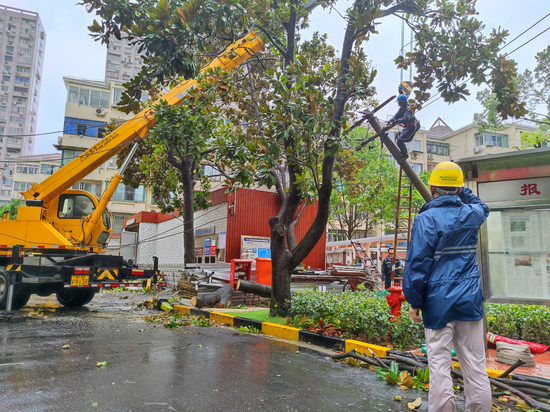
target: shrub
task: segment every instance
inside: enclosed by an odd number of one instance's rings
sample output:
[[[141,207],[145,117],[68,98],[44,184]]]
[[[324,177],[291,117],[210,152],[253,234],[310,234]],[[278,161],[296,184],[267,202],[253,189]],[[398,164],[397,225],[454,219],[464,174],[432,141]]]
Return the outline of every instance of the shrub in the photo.
[[[321,292],[311,289],[306,289],[293,295],[290,312],[296,319],[296,323],[302,322],[301,326],[318,323],[321,318],[325,326],[331,324],[338,328],[346,330],[347,337],[359,339],[368,343],[379,344],[390,342],[397,348],[404,349],[420,346],[424,338],[423,325],[414,322],[409,315],[409,306],[406,302],[402,306],[402,314],[397,323],[390,322],[389,317],[390,310],[384,297],[379,296],[373,292],[347,292],[341,293]],[[523,305],[486,303],[487,330],[499,335],[506,337],[550,345],[550,307],[544,306]],[[307,316],[308,320],[300,319]]]
[[[349,292],[339,293],[321,292],[310,289],[306,289],[293,295],[291,310],[292,315],[299,318],[305,316],[317,324],[322,318],[325,325],[331,324],[339,328],[346,329],[349,337],[354,337],[370,343],[379,344],[390,342],[396,347],[404,349],[420,345],[424,338],[423,326],[414,322],[409,315],[409,305],[405,303],[402,307],[402,315],[396,323],[389,322],[389,309],[385,297],[381,297],[372,292]]]
[[[504,304],[488,303],[486,306],[487,330],[499,335],[511,338],[539,343],[550,346],[550,307],[544,306],[526,305]]]

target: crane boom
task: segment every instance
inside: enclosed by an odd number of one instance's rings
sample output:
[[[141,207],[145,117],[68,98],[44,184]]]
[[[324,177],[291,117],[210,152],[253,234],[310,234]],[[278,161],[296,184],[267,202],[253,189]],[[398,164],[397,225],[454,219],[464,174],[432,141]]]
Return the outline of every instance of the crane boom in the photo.
[[[179,84],[150,106],[146,108],[105,137],[93,146],[39,184],[35,184],[27,191],[22,194],[26,200],[35,199],[45,206],[72,186],[132,143],[147,136],[149,129],[155,125],[154,111],[153,107],[163,99],[173,106],[178,104],[182,101],[189,89],[198,86],[198,82],[194,79],[188,79]],[[222,55],[213,60],[210,64],[203,68],[201,72],[215,68],[224,68],[229,72],[254,54],[263,49],[263,44],[256,32],[252,31],[229,46]]]

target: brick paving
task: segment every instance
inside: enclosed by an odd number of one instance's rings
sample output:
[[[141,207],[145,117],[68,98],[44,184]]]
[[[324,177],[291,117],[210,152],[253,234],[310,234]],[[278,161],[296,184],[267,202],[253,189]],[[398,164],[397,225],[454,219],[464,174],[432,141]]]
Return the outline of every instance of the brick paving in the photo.
[[[534,354],[535,362],[535,367],[520,367],[515,370],[514,373],[545,377],[546,378],[550,378],[550,351],[547,351],[541,354]],[[505,364],[501,363],[495,361],[496,349],[494,348],[489,348],[487,356],[487,368],[502,370],[506,370],[510,365]]]

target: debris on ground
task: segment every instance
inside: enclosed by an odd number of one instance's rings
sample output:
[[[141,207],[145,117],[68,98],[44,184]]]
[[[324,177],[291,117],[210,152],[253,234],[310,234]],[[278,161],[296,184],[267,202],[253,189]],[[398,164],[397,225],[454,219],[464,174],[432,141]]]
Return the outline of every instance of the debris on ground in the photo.
[[[107,366],[108,362],[109,361],[105,361],[101,362],[97,362],[96,366],[98,367],[102,367]]]
[[[62,349],[69,349],[70,347],[70,345],[68,344],[64,345],[63,344]]]
[[[203,316],[194,316],[187,314],[174,313],[170,312],[166,312],[161,314],[152,316],[147,316],[143,317],[143,320],[153,323],[161,323],[166,328],[176,328],[193,325],[204,327],[211,326],[212,322],[208,319]]]

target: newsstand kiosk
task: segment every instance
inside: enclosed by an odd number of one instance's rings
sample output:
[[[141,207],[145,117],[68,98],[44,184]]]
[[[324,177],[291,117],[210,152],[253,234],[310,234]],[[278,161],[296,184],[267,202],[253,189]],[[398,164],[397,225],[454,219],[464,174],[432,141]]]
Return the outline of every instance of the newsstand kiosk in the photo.
[[[539,148],[495,155],[480,156],[455,160],[463,170],[467,186],[471,188],[490,209],[490,215],[481,230],[478,254],[478,263],[482,273],[484,293],[486,301],[493,302],[550,305],[550,148]]]

